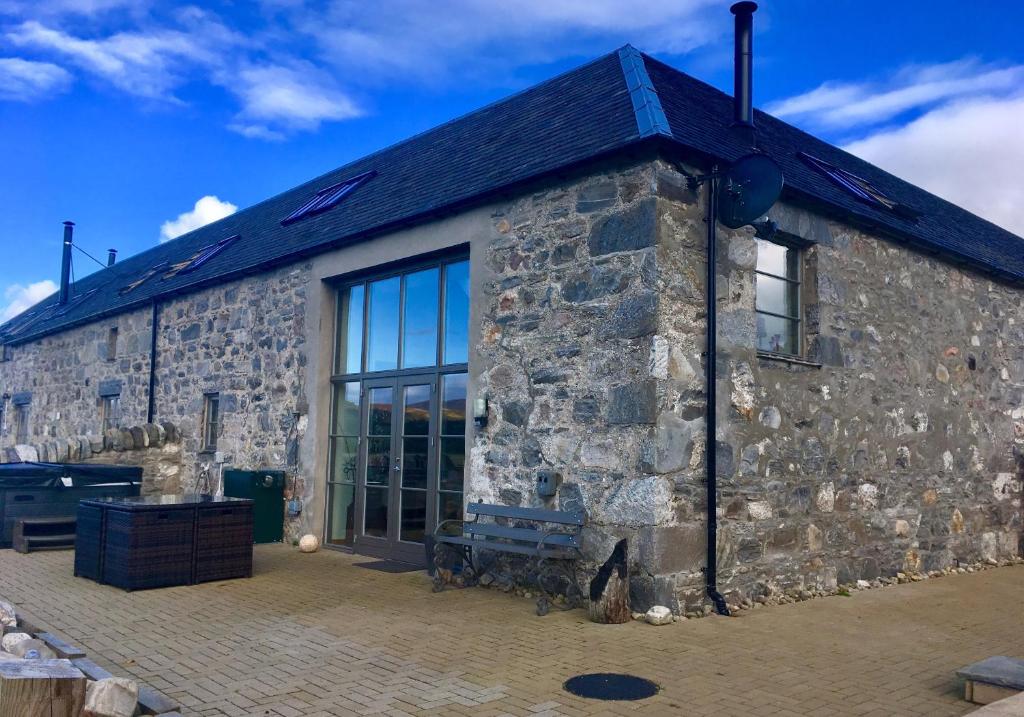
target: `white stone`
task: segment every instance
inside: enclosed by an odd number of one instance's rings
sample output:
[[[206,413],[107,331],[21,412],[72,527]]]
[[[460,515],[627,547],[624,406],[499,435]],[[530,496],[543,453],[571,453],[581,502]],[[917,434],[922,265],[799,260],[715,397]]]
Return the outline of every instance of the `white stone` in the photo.
[[[39,462],[39,456],[38,451],[35,446],[24,444],[19,444],[14,446],[14,449],[20,461],[25,462]]]
[[[834,511],[835,499],[835,488],[833,482],[829,482],[822,485],[818,492],[816,500],[816,506],[821,512],[830,513]]]
[[[760,423],[765,426],[772,429],[778,429],[781,424],[781,414],[778,408],[774,406],[767,406],[760,412],[759,419]]]
[[[861,579],[856,581],[856,587],[861,590],[868,589],[872,586],[869,581]]]
[[[896,536],[904,538],[910,536],[910,525],[908,521],[900,519],[895,521],[895,526],[894,528]]]
[[[648,610],[645,616],[645,620],[648,624],[655,625],[665,625],[673,623],[671,610],[664,606],[654,606]]]
[[[4,628],[12,628],[17,626],[17,615],[14,606],[7,602],[0,601],[0,633],[2,633]]]
[[[1004,500],[1012,498],[1020,493],[1021,487],[1020,481],[1017,481],[1012,473],[1004,472],[997,474],[992,483],[993,491],[994,495],[997,500]]]
[[[15,646],[22,642],[32,639],[31,635],[21,632],[12,632],[3,636],[2,640],[0,640],[0,648],[9,653],[13,653]]]
[[[111,677],[93,683],[88,686],[82,717],[134,717],[138,699],[138,685],[133,681],[125,678]]]
[[[763,520],[771,518],[773,514],[771,505],[769,501],[750,501],[747,506],[749,517],[755,520]]]
[[[866,509],[873,509],[877,508],[878,498],[878,488],[874,484],[864,483],[858,487],[858,495],[862,507]]]
[[[319,549],[320,545],[319,538],[313,534],[306,534],[299,540],[299,551],[305,553],[314,553]]]

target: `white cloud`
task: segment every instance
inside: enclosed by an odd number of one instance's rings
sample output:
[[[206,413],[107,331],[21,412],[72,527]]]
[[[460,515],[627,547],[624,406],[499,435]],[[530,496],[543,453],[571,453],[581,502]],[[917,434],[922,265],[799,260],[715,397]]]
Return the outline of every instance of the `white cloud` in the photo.
[[[228,216],[237,211],[237,206],[229,202],[221,201],[217,196],[207,195],[198,200],[191,211],[180,213],[176,219],[165,221],[160,228],[161,243],[168,241],[210,223]]]
[[[920,110],[959,99],[1014,91],[1024,83],[1024,66],[1000,67],[982,64],[973,58],[935,65],[919,65],[902,68],[886,81],[854,83],[827,82],[808,92],[769,104],[766,109],[770,114],[825,129],[844,129],[860,126],[881,124],[909,111]]]
[[[823,133],[833,141],[842,141],[848,151],[902,178],[1024,237],[1024,184],[1020,183],[1018,168],[1024,164],[1024,136],[1019,127],[1024,111],[1024,65],[1000,66],[969,58],[947,63],[908,66],[894,71],[889,78],[858,83],[827,82],[811,91],[770,104],[767,111]]]
[[[931,111],[904,126],[884,129],[847,145],[847,150],[895,174],[975,213],[1019,235],[1024,237],[1024,185],[1021,181],[1019,168],[1024,165],[1024,134],[1021,130],[1021,120],[1024,116],[1024,94],[1005,98],[985,97],[960,101]]]
[[[471,81],[505,87],[519,85],[514,72],[528,65],[596,55],[629,41],[654,52],[683,53],[718,42],[730,25],[722,0],[652,0],[642,3],[623,3],[619,0],[524,0],[514,3],[495,3],[491,0],[450,0],[433,4],[412,0],[381,0],[372,4],[356,0],[263,0],[258,12],[244,13],[236,26],[193,4],[176,9],[148,0],[0,0],[0,16],[12,19],[1,35],[12,47],[79,70],[95,82],[149,101],[178,105],[188,104],[190,85],[199,82],[221,86],[239,105],[227,128],[249,138],[278,141],[300,131],[315,131],[322,123],[342,121],[364,114],[357,97],[373,88]]]
[[[87,72],[130,94],[146,98],[176,102],[173,91],[186,81],[188,68],[217,65],[218,51],[212,47],[215,38],[230,36],[230,31],[193,14],[183,14],[181,19],[192,22],[185,31],[163,29],[147,32],[121,32],[99,39],[89,39],[75,36],[33,20],[27,21],[10,30],[6,36],[11,43],[22,48],[54,53],[65,58]]]
[[[19,58],[0,58],[0,99],[28,102],[53,96],[66,90],[71,85],[72,77],[65,69],[53,63],[30,61]]]
[[[496,3],[491,0],[452,0],[442,3],[425,3],[414,0],[381,0],[370,5],[359,0],[331,0],[321,5],[270,2],[265,5],[277,9],[301,32],[315,39],[327,59],[338,69],[353,74],[349,81],[360,82],[382,78],[425,81],[462,80],[487,72],[502,78],[503,74],[527,64],[595,54],[630,41],[651,52],[685,53],[716,41],[728,27],[730,18],[722,3],[715,0],[653,0],[642,3],[624,3],[618,0],[523,0],[513,3]]]
[[[0,309],[0,323],[11,319],[32,306],[56,292],[58,288],[57,283],[47,279],[26,285],[18,284],[9,285],[4,291],[4,304]]]
[[[268,65],[244,67],[222,80],[229,89],[241,99],[243,108],[236,122],[230,127],[245,136],[276,140],[280,135],[273,127],[308,130],[316,129],[324,121],[334,121],[352,118],[361,115],[359,108],[345,93],[334,87],[329,76],[308,63],[298,63],[293,67]]]

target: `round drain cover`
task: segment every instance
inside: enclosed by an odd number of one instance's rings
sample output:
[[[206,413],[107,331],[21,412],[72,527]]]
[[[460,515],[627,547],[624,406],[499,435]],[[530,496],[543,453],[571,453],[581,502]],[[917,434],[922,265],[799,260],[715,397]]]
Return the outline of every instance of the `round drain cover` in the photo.
[[[659,690],[658,685],[652,681],[632,675],[609,673],[594,673],[575,676],[567,680],[563,685],[564,689],[573,694],[586,698],[605,700],[639,700],[648,698],[656,694]]]

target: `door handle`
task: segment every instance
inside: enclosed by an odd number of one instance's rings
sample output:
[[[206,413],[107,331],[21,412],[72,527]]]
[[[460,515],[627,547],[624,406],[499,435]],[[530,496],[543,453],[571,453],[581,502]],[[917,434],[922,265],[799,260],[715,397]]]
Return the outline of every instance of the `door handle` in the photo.
[[[394,466],[394,470],[395,472],[399,472],[401,471],[400,462],[396,461]]]

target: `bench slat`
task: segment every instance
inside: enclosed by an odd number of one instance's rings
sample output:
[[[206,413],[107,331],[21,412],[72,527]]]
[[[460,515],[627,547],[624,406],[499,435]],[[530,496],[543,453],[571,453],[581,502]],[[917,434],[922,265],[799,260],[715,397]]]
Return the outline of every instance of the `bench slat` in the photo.
[[[514,528],[502,526],[491,523],[477,523],[465,523],[465,532],[470,535],[502,538],[532,543],[535,547],[544,535],[544,531],[535,529],[523,528]],[[563,533],[548,534],[545,540],[545,546],[578,547],[577,535]]]
[[[481,503],[469,503],[466,509],[467,513],[485,516],[507,518],[568,525],[577,525],[582,526],[584,522],[584,515],[577,513],[543,509],[515,507]]]
[[[570,559],[578,557],[578,553],[570,549],[547,548],[538,551],[536,546],[529,546],[513,543],[507,543],[454,536],[439,536],[436,542],[443,543],[470,546],[478,549],[512,553],[549,558]]]

